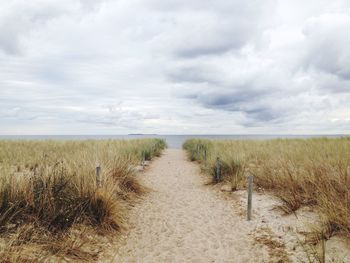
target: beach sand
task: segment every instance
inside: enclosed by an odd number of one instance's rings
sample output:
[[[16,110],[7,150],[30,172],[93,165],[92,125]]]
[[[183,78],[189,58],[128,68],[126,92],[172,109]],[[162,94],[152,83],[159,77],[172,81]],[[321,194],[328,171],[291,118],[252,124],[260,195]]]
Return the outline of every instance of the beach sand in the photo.
[[[300,210],[297,215],[285,215],[275,207],[281,204],[278,199],[268,194],[254,193],[253,198],[253,216],[252,221],[246,221],[246,202],[247,194],[245,190],[233,192],[227,190],[227,185],[208,185],[210,178],[200,173],[199,164],[189,162],[185,152],[181,150],[168,149],[143,172],[139,174],[139,178],[143,184],[149,188],[150,192],[130,210],[129,218],[130,228],[119,236],[116,242],[109,244],[109,249],[100,262],[239,262],[307,262],[305,250],[300,245],[307,223],[315,223],[318,219],[316,214],[305,209]],[[339,255],[339,251],[343,251],[341,255],[342,261],[329,261],[333,262],[349,262],[349,246],[342,241],[335,238],[330,241],[328,258]]]
[[[132,209],[130,216],[131,228],[124,235],[116,246],[116,251],[114,257],[115,262],[271,262],[271,256],[266,248],[255,245],[254,237],[250,234],[255,225],[246,221],[240,212],[235,206],[235,202],[230,201],[219,195],[210,186],[206,185],[206,178],[200,175],[199,167],[194,163],[189,162],[184,151],[171,149],[165,151],[164,155],[151,164],[147,172],[143,173],[141,179],[145,185],[152,189],[142,202]]]

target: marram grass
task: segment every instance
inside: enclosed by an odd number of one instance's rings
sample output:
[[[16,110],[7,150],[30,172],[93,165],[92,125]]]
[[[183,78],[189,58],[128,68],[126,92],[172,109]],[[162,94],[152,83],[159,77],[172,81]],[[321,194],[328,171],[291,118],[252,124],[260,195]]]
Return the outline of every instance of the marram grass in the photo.
[[[325,221],[325,231],[322,235],[328,238],[334,234],[341,234],[350,238],[350,149],[350,138],[341,138],[335,139],[321,138],[319,139],[280,139],[259,141],[247,140],[238,140],[216,141],[193,139],[186,141],[182,147],[188,152],[190,160],[200,161],[203,171],[214,176],[216,158],[219,157],[222,165],[223,180],[231,182],[232,190],[246,187],[246,177],[248,173],[253,174],[256,187],[270,191],[280,198],[284,204],[282,208],[289,214],[303,206],[313,206]],[[206,149],[207,162],[204,159],[204,149]]]
[[[78,241],[72,241],[71,229],[77,226],[87,226],[101,233],[111,233],[124,227],[126,223],[125,217],[127,206],[132,201],[132,196],[137,196],[145,190],[134,177],[134,167],[139,164],[145,154],[149,160],[155,156],[159,156],[166,145],[164,141],[159,139],[144,139],[142,140],[108,140],[66,141],[0,141],[0,233],[3,243],[0,239],[0,255],[5,262],[22,261],[35,261],[42,257],[55,255],[82,260],[95,260],[98,253],[88,253],[81,248]],[[95,171],[96,165],[101,165],[103,185],[97,189]]]

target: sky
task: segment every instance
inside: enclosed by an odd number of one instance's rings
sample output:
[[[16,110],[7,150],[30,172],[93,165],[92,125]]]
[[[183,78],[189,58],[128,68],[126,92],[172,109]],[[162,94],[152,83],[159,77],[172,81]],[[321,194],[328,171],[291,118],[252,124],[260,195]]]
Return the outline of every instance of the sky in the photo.
[[[40,0],[0,0],[0,134],[6,135],[57,134],[117,134],[140,133],[175,134],[350,134],[350,0],[246,0]]]

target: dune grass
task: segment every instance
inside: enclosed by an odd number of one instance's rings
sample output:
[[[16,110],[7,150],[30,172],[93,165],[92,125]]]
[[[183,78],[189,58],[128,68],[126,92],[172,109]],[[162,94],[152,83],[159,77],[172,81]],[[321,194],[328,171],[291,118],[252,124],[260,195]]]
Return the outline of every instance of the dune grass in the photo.
[[[159,156],[166,145],[164,141],[159,139],[142,139],[144,140],[52,141],[0,141],[0,237],[0,256],[4,262],[16,262],[21,261],[34,262],[41,258],[54,256],[89,261],[96,260],[99,253],[87,248],[93,244],[94,240],[85,235],[83,231],[94,232],[101,234],[113,233],[124,228],[127,206],[132,203],[133,197],[141,194],[145,190],[134,177],[135,172],[134,167],[140,163],[144,156],[149,160],[155,156]],[[95,172],[96,165],[100,165],[102,169],[102,186],[97,188]]]
[[[315,208],[325,222],[321,237],[327,239],[336,233],[350,238],[350,205],[349,201],[350,179],[350,138],[340,138],[336,139],[320,138],[318,139],[280,139],[260,141],[242,140],[215,141],[192,139],[185,142],[183,148],[188,152],[190,160],[199,161],[203,171],[214,176],[216,159],[219,156],[222,167],[223,180],[230,182],[233,190],[245,187],[247,173],[254,174],[255,185],[258,189],[271,191],[283,201],[282,209],[287,213],[291,213],[304,206],[311,206]],[[207,157],[205,162],[204,149],[206,149]]]

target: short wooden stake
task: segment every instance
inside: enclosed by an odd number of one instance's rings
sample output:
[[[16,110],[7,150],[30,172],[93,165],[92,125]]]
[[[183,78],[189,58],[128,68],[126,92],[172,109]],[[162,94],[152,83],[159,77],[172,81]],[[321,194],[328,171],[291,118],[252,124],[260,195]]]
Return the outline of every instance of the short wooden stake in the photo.
[[[98,188],[102,187],[102,183],[101,172],[101,167],[99,164],[96,168],[96,185]]]
[[[249,221],[251,220],[252,212],[252,201],[253,185],[253,175],[249,175],[248,178],[248,194],[247,211],[247,220]]]
[[[146,156],[145,151],[142,151],[142,154],[141,163],[143,170],[145,166],[145,154]]]
[[[204,149],[204,160],[206,164],[207,158],[207,150],[205,146]]]
[[[326,238],[323,232],[322,236],[321,245],[321,253],[322,253],[321,257],[321,261],[322,263],[326,263]]]
[[[220,182],[221,178],[221,164],[220,159],[221,158],[217,157],[216,164],[216,181],[217,183]]]
[[[197,159],[200,159],[200,146],[201,145],[197,144]]]

